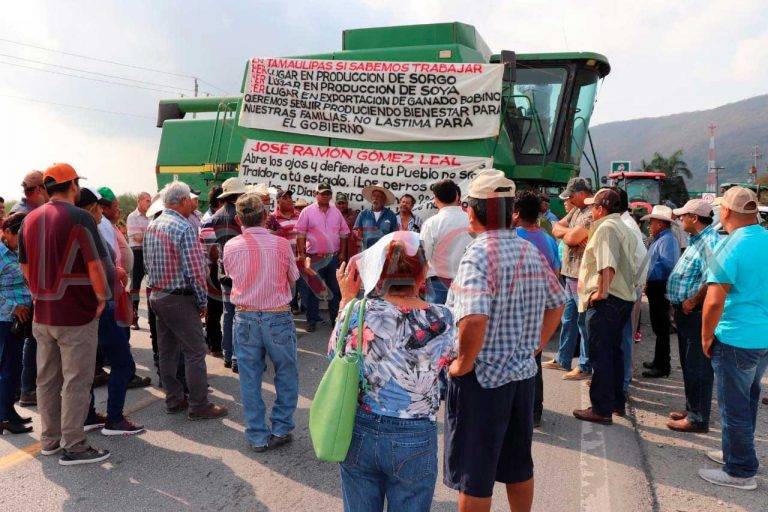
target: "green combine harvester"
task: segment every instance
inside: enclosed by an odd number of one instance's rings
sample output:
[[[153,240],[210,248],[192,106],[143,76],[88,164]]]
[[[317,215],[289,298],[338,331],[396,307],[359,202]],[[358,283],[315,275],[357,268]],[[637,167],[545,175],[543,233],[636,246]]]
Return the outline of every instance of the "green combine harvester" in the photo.
[[[202,191],[201,201],[211,186],[237,174],[246,139],[317,145],[392,150],[453,155],[492,157],[494,167],[502,170],[522,188],[536,188],[556,197],[570,178],[579,174],[582,157],[590,165],[595,185],[599,183],[595,157],[588,131],[599,80],[610,72],[607,57],[594,53],[492,53],[473,26],[457,22],[449,23],[345,30],[342,36],[342,51],[332,53],[300,56],[307,59],[378,61],[477,63],[504,63],[506,67],[502,87],[503,97],[499,136],[493,138],[446,141],[369,142],[245,128],[237,126],[242,96],[187,98],[160,101],[157,125],[162,131],[156,169],[158,189],[174,179],[181,180]],[[562,203],[555,200],[552,208],[562,214]]]

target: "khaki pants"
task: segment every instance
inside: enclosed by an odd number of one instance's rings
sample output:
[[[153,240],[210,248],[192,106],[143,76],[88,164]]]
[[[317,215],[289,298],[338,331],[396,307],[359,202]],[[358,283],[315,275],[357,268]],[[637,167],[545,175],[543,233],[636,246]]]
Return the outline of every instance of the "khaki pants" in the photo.
[[[41,442],[43,449],[52,449],[60,444],[64,449],[70,451],[82,451],[88,448],[83,428],[90,402],[90,391],[93,383],[98,339],[98,317],[83,326],[55,326],[33,323],[33,333],[37,341],[37,398],[42,427]]]

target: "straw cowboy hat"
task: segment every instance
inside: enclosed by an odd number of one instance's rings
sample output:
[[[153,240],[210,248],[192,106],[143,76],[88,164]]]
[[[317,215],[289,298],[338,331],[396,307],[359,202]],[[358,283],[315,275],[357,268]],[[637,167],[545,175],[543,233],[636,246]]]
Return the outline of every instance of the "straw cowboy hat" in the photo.
[[[374,185],[370,185],[362,188],[362,194],[366,201],[372,204],[373,192],[377,190],[382,192],[385,196],[385,206],[396,203],[396,199],[393,193],[389,190],[381,186]]]
[[[247,192],[246,187],[240,179],[236,177],[233,177],[226,180],[222,183],[222,192],[219,196],[219,200],[233,195],[239,195],[243,194]]]
[[[663,205],[657,205],[652,207],[653,208],[651,213],[641,218],[641,221],[645,221],[651,219],[655,219],[664,221],[672,223],[673,219],[673,212],[671,208],[667,206]]]

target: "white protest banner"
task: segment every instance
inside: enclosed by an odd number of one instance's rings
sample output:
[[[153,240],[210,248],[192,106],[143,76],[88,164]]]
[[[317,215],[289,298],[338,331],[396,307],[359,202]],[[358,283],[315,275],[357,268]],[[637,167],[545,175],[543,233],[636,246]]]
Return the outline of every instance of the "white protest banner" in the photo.
[[[312,202],[317,184],[326,181],[330,183],[334,191],[347,193],[352,204],[359,205],[363,204],[362,188],[369,185],[383,185],[398,197],[406,193],[411,194],[416,200],[416,204],[432,200],[429,184],[442,179],[452,179],[457,182],[464,181],[478,170],[492,167],[492,158],[433,154],[358,148],[333,147],[252,140],[247,140],[245,144],[239,174],[245,184],[265,183],[270,186],[289,188],[294,191],[294,199],[302,197]]]
[[[474,63],[431,63],[254,58],[250,61],[239,123],[243,127],[366,141],[458,140],[494,137],[499,133],[503,65]]]

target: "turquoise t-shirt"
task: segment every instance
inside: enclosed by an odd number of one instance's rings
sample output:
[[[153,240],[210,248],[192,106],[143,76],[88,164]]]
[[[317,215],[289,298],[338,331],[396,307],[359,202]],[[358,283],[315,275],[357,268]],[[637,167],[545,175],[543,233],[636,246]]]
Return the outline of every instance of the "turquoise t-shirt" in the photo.
[[[768,266],[765,259],[768,254],[768,230],[758,225],[751,225],[737,230],[725,238],[716,246],[707,277],[707,283],[731,284],[731,289],[727,296],[722,316],[714,333],[719,341],[737,347],[749,349],[768,349]]]

